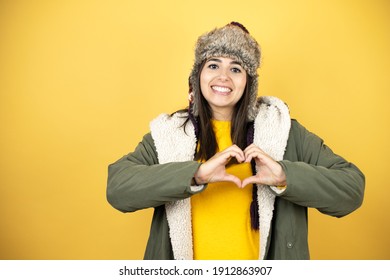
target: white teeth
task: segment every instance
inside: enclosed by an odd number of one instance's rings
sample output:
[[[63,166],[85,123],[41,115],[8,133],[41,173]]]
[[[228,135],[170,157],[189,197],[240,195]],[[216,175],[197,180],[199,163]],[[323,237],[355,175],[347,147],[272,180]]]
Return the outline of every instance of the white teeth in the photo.
[[[217,91],[222,92],[231,92],[231,89],[226,87],[214,86],[212,88]]]

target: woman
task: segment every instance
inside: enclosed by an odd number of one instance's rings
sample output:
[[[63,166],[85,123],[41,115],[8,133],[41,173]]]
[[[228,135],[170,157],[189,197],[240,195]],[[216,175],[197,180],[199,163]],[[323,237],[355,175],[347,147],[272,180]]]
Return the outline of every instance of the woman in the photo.
[[[257,69],[260,64],[260,50],[256,41],[241,24],[233,22],[223,27],[215,29],[199,37],[196,45],[194,66],[190,75],[190,108],[171,115],[162,114],[151,122],[151,130],[133,152],[109,166],[107,197],[112,206],[125,213],[155,207],[150,234],[144,258],[149,259],[309,259],[307,228],[307,207],[313,207],[326,214],[337,217],[349,214],[362,204],[364,189],[364,176],[357,167],[331,151],[320,138],[308,131],[295,120],[290,119],[288,107],[280,100],[274,97],[264,97],[257,99]]]

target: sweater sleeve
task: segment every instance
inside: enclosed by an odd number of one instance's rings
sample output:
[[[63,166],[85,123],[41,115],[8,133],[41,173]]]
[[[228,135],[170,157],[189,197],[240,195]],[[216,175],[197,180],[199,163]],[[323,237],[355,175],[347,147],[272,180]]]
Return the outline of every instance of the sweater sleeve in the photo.
[[[290,135],[284,160],[280,162],[286,174],[287,182],[287,187],[285,191],[279,194],[283,198],[301,206],[317,208],[322,213],[337,217],[341,217],[350,213],[359,207],[362,203],[364,194],[365,182],[365,178],[363,174],[353,163],[349,162],[342,157],[334,153],[319,137],[308,131],[297,122],[293,120]]]
[[[200,186],[195,188],[191,184],[192,179],[200,164],[196,161],[180,162],[175,162],[163,164],[158,164],[157,154],[152,137],[149,132],[136,147],[135,151],[123,157],[108,167],[107,200],[113,207],[123,212],[133,212],[142,209],[159,206],[168,202],[186,198],[204,189]]]

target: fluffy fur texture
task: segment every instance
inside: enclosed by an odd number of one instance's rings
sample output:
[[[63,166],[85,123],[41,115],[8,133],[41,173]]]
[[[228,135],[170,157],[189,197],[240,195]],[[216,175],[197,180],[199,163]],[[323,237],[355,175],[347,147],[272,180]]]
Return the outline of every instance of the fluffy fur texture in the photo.
[[[152,137],[154,140],[160,164],[172,162],[189,161],[194,159],[194,152],[196,148],[196,140],[195,131],[192,123],[188,122],[185,130],[181,127],[184,120],[182,114],[177,114],[172,117],[166,114],[162,114],[150,123]],[[182,200],[179,200],[166,204],[166,209],[171,241],[175,260],[189,260],[193,259],[192,237],[191,208],[190,198]]]
[[[260,148],[274,159],[278,161],[283,159],[291,125],[291,120],[287,106],[279,99],[275,97],[263,97],[259,99],[259,107],[258,114],[255,120],[254,127],[254,138],[253,143]],[[263,259],[266,251],[267,242],[270,231],[271,222],[273,214],[275,195],[270,189],[270,186],[258,185],[258,198],[260,226],[260,259]],[[271,187],[274,191],[279,189],[271,185]]]
[[[282,160],[287,143],[291,122],[288,108],[282,101],[275,97],[263,97],[258,100],[257,113],[254,126],[254,143],[276,160]],[[151,132],[157,149],[158,157],[160,163],[176,162],[193,160],[196,147],[196,137],[194,132],[194,128],[191,122],[187,122],[186,134],[181,126],[184,120],[179,114],[170,117],[164,113],[151,122]],[[193,251],[191,213],[191,207],[190,198],[172,202],[166,204],[166,210],[173,252],[175,259],[193,259]],[[260,233],[260,259],[264,259],[267,247],[274,207],[275,195],[271,190],[269,186],[258,185],[258,190]],[[270,187],[276,190],[276,187]]]
[[[253,120],[255,116],[255,105],[257,96],[258,84],[258,77],[257,70],[260,65],[260,49],[256,40],[248,33],[244,27],[240,27],[235,23],[233,24],[229,24],[221,28],[217,28],[209,32],[204,34],[198,38],[195,49],[195,61],[190,76],[190,86],[194,97],[194,101],[191,107],[194,116],[198,116],[198,100],[197,96],[200,95],[200,86],[198,78],[202,62],[211,57],[227,57],[237,60],[246,71],[252,78],[251,90],[250,94],[251,96],[248,114],[248,120]]]

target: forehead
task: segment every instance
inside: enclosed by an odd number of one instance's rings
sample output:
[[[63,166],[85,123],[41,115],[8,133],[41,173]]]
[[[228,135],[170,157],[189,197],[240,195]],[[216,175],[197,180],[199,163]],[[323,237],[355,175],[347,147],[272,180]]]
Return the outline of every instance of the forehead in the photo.
[[[241,65],[241,63],[235,58],[219,56],[215,56],[217,57],[211,57],[206,60],[206,62],[212,61],[222,63],[230,64],[234,64]]]

